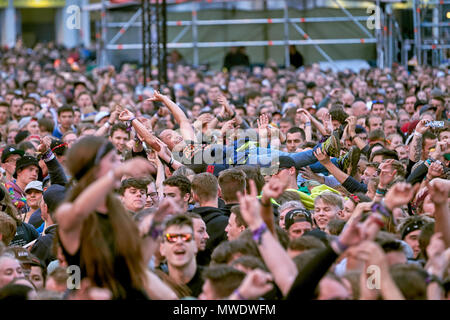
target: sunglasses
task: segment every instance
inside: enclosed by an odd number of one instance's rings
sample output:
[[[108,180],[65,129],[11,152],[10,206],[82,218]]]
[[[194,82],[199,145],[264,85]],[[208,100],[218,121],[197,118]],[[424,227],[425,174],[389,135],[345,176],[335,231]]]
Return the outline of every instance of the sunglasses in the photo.
[[[164,236],[166,240],[170,243],[175,243],[179,237],[180,238],[181,238],[183,242],[190,242],[192,239],[193,235],[189,233],[176,234],[174,233],[166,233]]]
[[[373,99],[372,104],[382,104],[385,102],[382,100],[374,100]]]

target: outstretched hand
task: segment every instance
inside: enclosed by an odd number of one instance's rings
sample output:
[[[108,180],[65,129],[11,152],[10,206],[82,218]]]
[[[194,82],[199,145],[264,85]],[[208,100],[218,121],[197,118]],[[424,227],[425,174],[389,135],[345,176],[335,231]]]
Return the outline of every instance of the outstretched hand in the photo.
[[[243,194],[238,190],[237,194],[239,201],[241,214],[251,230],[254,230],[261,226],[263,220],[260,214],[260,204],[257,198],[257,189],[254,181],[249,179],[250,189],[250,194]]]
[[[330,158],[328,154],[327,153],[322,151],[321,148],[317,148],[314,152],[314,154],[318,161],[323,164],[323,163],[327,163],[330,162]]]
[[[239,287],[238,290],[241,296],[245,297],[247,299],[255,299],[260,297],[266,293],[273,289],[273,283],[272,285],[273,278],[271,274],[263,271],[259,269],[255,269],[250,271],[249,271]]]
[[[395,208],[400,207],[409,203],[413,199],[419,188],[421,184],[412,185],[408,183],[404,182],[398,182],[391,187],[387,193],[385,197],[385,204],[391,211]]]

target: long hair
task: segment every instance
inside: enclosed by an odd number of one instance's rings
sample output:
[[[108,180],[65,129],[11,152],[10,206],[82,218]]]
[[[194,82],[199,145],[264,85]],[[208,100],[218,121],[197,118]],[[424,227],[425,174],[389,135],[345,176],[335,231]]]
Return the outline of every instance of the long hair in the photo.
[[[111,233],[107,235],[113,238],[115,252],[111,252],[108,242],[101,229],[98,216],[93,211],[83,222],[80,238],[81,268],[85,268],[88,277],[94,282],[101,282],[101,285],[110,289],[115,297],[122,297],[126,294],[122,285],[115,277],[114,272],[115,255],[123,257],[128,268],[132,287],[141,290],[146,282],[146,268],[142,248],[142,243],[137,226],[114,193],[110,192],[105,199],[112,228]],[[83,138],[69,149],[67,156],[67,167],[73,177],[78,176],[81,170],[86,172],[70,190],[67,200],[72,202],[93,182],[97,179],[96,173],[99,169],[98,165],[90,165],[97,155],[99,149],[107,140],[103,138],[94,136],[88,136]]]

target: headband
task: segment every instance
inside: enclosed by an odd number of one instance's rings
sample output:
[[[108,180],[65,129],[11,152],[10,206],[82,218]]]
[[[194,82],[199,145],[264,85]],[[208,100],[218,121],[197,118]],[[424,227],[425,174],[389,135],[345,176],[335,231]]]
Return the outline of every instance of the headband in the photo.
[[[420,221],[412,221],[406,225],[405,226],[403,229],[402,234],[402,238],[400,239],[403,239],[410,233],[417,230],[421,229],[421,228],[424,224],[424,222],[419,220]]]
[[[101,145],[96,154],[76,175],[75,173],[75,179],[80,180],[87,172],[89,170],[94,166],[97,166],[100,162],[103,157],[112,150],[114,149],[114,145],[109,141],[107,140]]]

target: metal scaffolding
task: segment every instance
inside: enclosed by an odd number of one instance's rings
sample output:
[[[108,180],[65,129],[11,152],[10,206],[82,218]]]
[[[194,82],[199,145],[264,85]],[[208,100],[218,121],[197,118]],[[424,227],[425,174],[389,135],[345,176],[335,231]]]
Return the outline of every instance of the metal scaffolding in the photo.
[[[438,0],[430,0],[426,1],[418,0],[413,0],[413,8],[412,6],[414,25],[414,51],[419,64],[429,64],[433,66],[437,66],[444,62],[446,58],[446,50],[450,49],[450,23],[444,21],[445,17],[445,13],[444,6],[450,5],[450,1]]]
[[[391,5],[379,0],[375,1],[377,5],[382,8],[382,28],[374,32],[368,29],[363,22],[367,22],[368,16],[354,16],[337,0],[332,0],[335,4],[345,15],[340,17],[309,17],[293,18],[289,17],[289,1],[284,0],[284,16],[280,18],[201,20],[197,18],[197,10],[192,10],[191,20],[167,21],[166,16],[166,1],[160,0],[153,0],[143,1],[136,6],[137,10],[126,22],[107,22],[107,9],[111,4],[105,0],[102,0],[101,29],[101,64],[106,64],[107,51],[124,50],[142,50],[145,75],[149,74],[148,66],[158,67],[160,80],[164,82],[166,78],[166,49],[191,48],[193,52],[193,66],[199,66],[199,50],[203,48],[245,46],[269,47],[274,46],[284,46],[285,66],[289,67],[289,45],[314,46],[321,56],[330,63],[334,64],[333,60],[320,45],[339,44],[377,44],[377,65],[382,68],[389,67],[401,57],[403,64],[404,53],[402,46],[403,41],[399,27],[392,13]],[[282,39],[242,41],[232,41],[198,42],[198,28],[219,25],[243,25],[245,24],[284,24],[284,33]],[[325,39],[312,39],[304,30],[303,26],[308,23],[325,23],[327,22],[354,22],[356,27],[361,30],[361,36],[357,38]],[[116,42],[129,28],[141,28],[142,34],[142,43],[121,44]],[[184,27],[168,44],[166,28]],[[106,38],[106,28],[119,28],[119,32],[107,42]],[[303,37],[298,40],[292,40],[289,31],[289,24]],[[189,30],[192,34],[192,42],[179,42]],[[175,5],[189,1],[167,0],[167,4]],[[226,2],[232,2],[238,0],[227,0]]]

